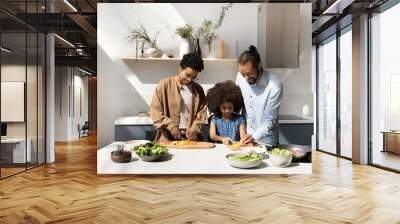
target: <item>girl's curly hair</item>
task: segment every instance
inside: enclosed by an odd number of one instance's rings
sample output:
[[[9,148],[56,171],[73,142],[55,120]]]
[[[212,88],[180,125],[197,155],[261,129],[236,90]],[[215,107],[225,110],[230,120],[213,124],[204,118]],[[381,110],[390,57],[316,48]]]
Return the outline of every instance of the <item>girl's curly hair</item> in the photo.
[[[226,81],[218,83],[213,87],[207,91],[207,102],[208,110],[212,113],[217,116],[221,116],[221,112],[219,108],[219,107],[222,103],[229,102],[233,104],[234,106],[234,112],[239,114],[241,110],[244,106],[244,102],[242,94],[240,88],[233,82],[229,80]]]

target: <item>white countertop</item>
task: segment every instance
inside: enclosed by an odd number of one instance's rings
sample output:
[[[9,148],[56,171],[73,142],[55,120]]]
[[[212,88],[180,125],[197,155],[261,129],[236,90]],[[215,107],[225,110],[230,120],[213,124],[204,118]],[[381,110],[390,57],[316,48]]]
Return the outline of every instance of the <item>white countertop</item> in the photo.
[[[129,116],[125,117],[121,117],[114,121],[114,125],[152,125],[153,123],[150,117],[134,116]],[[306,118],[308,119],[299,120],[279,120],[279,123],[284,124],[297,124],[314,123],[313,118]]]
[[[111,159],[110,152],[116,149],[116,142],[115,142],[97,151],[97,173],[100,174],[213,174],[217,175],[230,174],[257,174],[261,175],[266,174],[312,174],[312,163],[297,163],[285,168],[278,168],[271,165],[269,159],[265,159],[259,167],[251,169],[239,169],[230,166],[226,160],[225,155],[232,152],[223,145],[218,143],[214,149],[199,149],[195,150],[181,149],[169,149],[169,156],[164,160],[156,162],[143,162],[133,151],[131,161],[127,163],[114,163]]]

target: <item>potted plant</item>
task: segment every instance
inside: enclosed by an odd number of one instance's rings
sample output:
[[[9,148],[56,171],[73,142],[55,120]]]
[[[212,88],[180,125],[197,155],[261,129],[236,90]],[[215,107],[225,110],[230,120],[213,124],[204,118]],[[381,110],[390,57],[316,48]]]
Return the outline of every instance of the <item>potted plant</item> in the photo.
[[[138,42],[142,42],[142,48],[144,48],[144,43],[148,44],[149,48],[145,51],[149,58],[150,57],[157,57],[159,54],[159,50],[157,49],[156,42],[159,31],[155,34],[154,38],[151,38],[146,29],[142,24],[138,23],[139,28],[130,29],[129,33],[126,38],[127,43],[136,45],[136,49],[138,46]],[[145,49],[141,49],[142,51]]]
[[[180,58],[184,57],[182,56],[184,55],[190,52],[191,52],[191,48],[193,39],[193,27],[188,24],[184,25],[186,26],[177,27],[175,33],[181,37],[182,38],[182,42],[180,46]]]

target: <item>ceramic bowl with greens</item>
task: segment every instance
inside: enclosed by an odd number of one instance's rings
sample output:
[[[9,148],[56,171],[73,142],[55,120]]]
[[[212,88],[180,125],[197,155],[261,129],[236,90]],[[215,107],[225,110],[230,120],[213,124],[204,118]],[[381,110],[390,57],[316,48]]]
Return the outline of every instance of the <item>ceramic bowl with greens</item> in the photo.
[[[275,166],[280,167],[286,167],[291,164],[293,153],[291,150],[278,148],[273,148],[272,150],[268,152],[271,163]]]
[[[142,160],[147,162],[156,161],[166,154],[168,153],[168,149],[164,146],[161,145],[157,143],[147,143],[145,144],[141,144],[134,147],[133,150]]]
[[[234,167],[239,168],[244,168],[244,169],[257,167],[258,166],[263,162],[263,157],[264,155],[262,154],[251,152],[247,153],[231,153],[225,156],[229,164]]]

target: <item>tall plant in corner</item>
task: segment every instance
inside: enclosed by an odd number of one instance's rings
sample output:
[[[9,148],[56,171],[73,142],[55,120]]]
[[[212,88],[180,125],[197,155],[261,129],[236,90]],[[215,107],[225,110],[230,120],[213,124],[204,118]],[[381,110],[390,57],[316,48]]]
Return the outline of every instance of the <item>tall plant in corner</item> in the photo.
[[[207,48],[209,54],[211,51],[212,44],[214,40],[218,37],[217,32],[217,31],[221,26],[226,15],[226,13],[233,5],[233,3],[229,3],[228,5],[222,7],[217,21],[215,24],[210,20],[205,19],[201,24],[201,25],[196,32],[195,37],[197,38],[201,38],[204,42]]]

